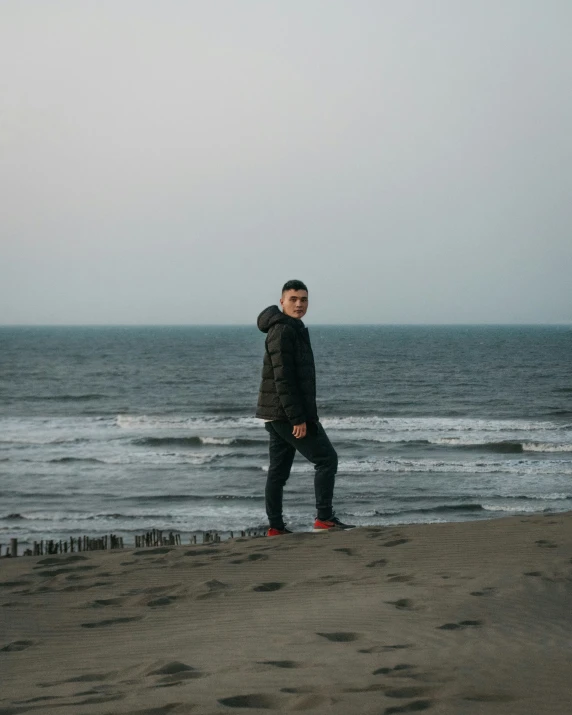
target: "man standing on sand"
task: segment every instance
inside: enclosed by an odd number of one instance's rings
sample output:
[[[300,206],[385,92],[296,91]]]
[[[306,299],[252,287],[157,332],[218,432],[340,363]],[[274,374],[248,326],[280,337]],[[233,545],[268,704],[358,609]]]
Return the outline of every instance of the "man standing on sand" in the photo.
[[[296,450],[315,465],[314,483],[317,515],[312,531],[320,532],[332,529],[350,529],[356,527],[341,522],[334,514],[332,504],[335,478],[338,462],[336,453],[319,421],[316,404],[316,386],[314,360],[308,330],[302,321],[308,307],[308,289],[300,280],[291,280],[284,285],[280,301],[282,311],[275,305],[268,307],[258,317],[258,328],[267,335],[256,417],[263,419],[270,438],[269,454],[270,460],[265,491],[266,512],[269,520],[268,536],[292,533],[284,524],[282,510],[283,488],[289,477]]]

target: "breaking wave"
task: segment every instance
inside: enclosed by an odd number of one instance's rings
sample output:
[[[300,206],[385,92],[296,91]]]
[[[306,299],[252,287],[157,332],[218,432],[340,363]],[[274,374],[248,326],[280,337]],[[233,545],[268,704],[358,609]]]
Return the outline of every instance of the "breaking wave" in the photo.
[[[133,439],[131,443],[141,446],[149,446],[158,447],[169,446],[190,447],[214,445],[221,446],[231,446],[229,445],[243,446],[260,445],[262,441],[253,439],[222,437],[203,437],[199,436],[179,437],[170,436],[160,437],[152,436]]]

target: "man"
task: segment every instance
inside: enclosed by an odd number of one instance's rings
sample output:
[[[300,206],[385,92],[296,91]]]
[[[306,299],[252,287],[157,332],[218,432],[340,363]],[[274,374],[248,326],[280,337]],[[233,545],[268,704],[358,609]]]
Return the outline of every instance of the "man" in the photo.
[[[282,311],[275,305],[268,307],[258,317],[258,328],[267,335],[256,417],[265,419],[265,427],[270,437],[269,455],[270,461],[265,491],[266,511],[269,521],[268,537],[291,533],[284,524],[282,510],[283,487],[288,479],[296,450],[315,465],[314,483],[317,515],[312,531],[320,532],[332,529],[350,529],[356,527],[341,522],[333,513],[332,501],[338,461],[336,453],[319,421],[316,405],[316,388],[314,359],[308,331],[302,320],[308,308],[308,289],[300,280],[291,280],[284,285],[280,302]]]

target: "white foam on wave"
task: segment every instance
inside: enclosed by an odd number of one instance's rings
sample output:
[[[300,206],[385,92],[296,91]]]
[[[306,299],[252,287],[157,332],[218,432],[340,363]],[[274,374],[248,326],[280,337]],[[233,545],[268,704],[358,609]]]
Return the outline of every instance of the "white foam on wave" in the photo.
[[[522,419],[510,420],[481,419],[477,418],[419,417],[414,418],[398,417],[381,417],[377,416],[365,417],[335,417],[325,418],[321,420],[324,427],[336,430],[379,430],[393,432],[482,432],[488,433],[511,432],[528,432],[532,430],[549,431],[562,429],[562,425],[548,421],[534,421]]]
[[[537,513],[539,510],[538,506],[532,505],[502,505],[486,504],[482,504],[482,508],[487,511],[498,512],[507,512],[511,513],[518,512],[516,513],[523,512]]]
[[[205,437],[199,437],[202,444],[207,445],[230,445],[234,444],[236,440],[232,438]]]
[[[523,442],[523,450],[531,452],[572,452],[572,444],[552,443]]]
[[[385,459],[366,458],[351,460],[339,460],[338,473],[362,474],[379,473],[422,473],[453,474],[457,473],[468,474],[509,474],[526,476],[537,475],[539,470],[539,462],[534,460],[480,460],[479,462],[454,460],[414,459],[397,458]],[[560,475],[572,475],[572,462],[564,462],[557,460],[547,460],[542,462],[542,470],[543,474]],[[293,464],[292,471],[299,473],[313,471],[313,466],[309,463],[299,462]],[[266,472],[269,465],[265,465],[260,468]]]
[[[198,466],[206,465],[226,455],[222,453],[214,453],[180,452],[176,453],[168,452],[131,452],[109,456],[101,460],[109,464],[120,465],[139,464],[143,465],[188,464]]]
[[[512,441],[506,439],[489,441],[485,439],[475,440],[469,438],[455,437],[442,437],[434,440],[430,443],[446,446],[473,447],[486,446],[498,444],[500,447],[504,443]],[[532,442],[522,441],[522,450],[530,452],[572,452],[572,444],[549,442]]]
[[[116,426],[122,429],[133,430],[170,430],[174,429],[181,430],[191,429],[195,430],[212,429],[230,429],[258,427],[262,426],[262,420],[252,417],[224,417],[212,416],[190,417],[182,415],[151,416],[145,415],[130,415],[118,414],[115,419]]]
[[[87,441],[101,441],[109,438],[109,428],[114,424],[114,420],[97,416],[53,417],[31,417],[0,417],[0,443],[2,449],[29,447],[33,448],[54,445],[67,445]]]

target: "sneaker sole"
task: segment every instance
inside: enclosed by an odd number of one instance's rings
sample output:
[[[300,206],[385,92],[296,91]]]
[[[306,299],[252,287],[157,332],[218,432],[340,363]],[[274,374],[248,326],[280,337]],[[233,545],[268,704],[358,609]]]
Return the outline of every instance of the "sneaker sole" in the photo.
[[[340,530],[344,530],[344,529],[340,527],[334,526],[335,527],[323,528],[313,528],[312,531],[314,533],[318,533],[332,531],[332,530],[336,531]]]
[[[312,529],[312,533],[318,533],[332,531],[351,530],[358,527],[352,526],[344,527],[332,526],[334,527],[324,528],[314,528]]]

